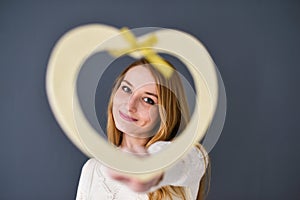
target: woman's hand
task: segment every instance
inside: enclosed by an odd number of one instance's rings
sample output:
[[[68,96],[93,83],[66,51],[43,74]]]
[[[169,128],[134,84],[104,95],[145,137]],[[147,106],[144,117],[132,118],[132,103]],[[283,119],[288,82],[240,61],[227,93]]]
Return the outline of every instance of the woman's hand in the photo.
[[[160,174],[153,177],[153,178],[146,180],[142,180],[134,177],[128,176],[116,171],[111,169],[107,169],[107,172],[109,176],[113,179],[118,181],[124,184],[132,190],[136,192],[146,192],[150,190],[151,188],[152,187],[158,185],[159,182],[161,181],[163,177],[163,173]],[[141,147],[137,147],[133,149],[122,148],[122,151],[132,153],[138,156],[138,157],[142,157],[149,156],[149,155],[145,149]]]
[[[124,184],[132,190],[136,192],[145,192],[149,191],[152,187],[157,185],[159,183],[163,176],[162,174],[158,175],[154,177],[149,180],[145,181],[140,180],[140,179],[124,175],[120,173],[110,169],[109,168],[108,173],[112,179],[119,181]]]

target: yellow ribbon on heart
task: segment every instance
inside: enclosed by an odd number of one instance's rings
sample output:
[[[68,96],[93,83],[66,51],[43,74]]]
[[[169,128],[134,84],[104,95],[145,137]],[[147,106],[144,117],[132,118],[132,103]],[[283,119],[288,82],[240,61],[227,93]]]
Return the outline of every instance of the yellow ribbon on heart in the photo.
[[[136,38],[132,32],[126,27],[122,28],[120,31],[125,40],[130,44],[130,47],[125,49],[117,50],[110,50],[108,51],[112,56],[117,57],[122,56],[120,55],[131,53],[135,51],[139,51],[157,70],[167,78],[169,78],[172,76],[173,72],[174,69],[161,57],[150,47],[157,43],[157,37],[154,35],[150,35],[146,40],[142,42],[138,42]]]

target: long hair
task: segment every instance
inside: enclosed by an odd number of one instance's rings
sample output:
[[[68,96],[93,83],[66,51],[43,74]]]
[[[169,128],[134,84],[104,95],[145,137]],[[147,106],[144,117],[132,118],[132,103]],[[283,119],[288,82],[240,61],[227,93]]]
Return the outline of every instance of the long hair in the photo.
[[[128,70],[134,67],[142,65],[148,69],[149,69],[155,79],[158,95],[160,123],[155,135],[151,137],[146,144],[146,148],[158,141],[170,141],[185,128],[190,118],[189,109],[183,87],[179,76],[174,67],[170,63],[166,61],[169,65],[164,67],[173,67],[172,77],[166,78],[144,58],[136,61],[127,67],[117,78],[114,84],[108,106],[108,111],[107,131],[108,141],[117,146],[121,146],[123,133],[116,128],[112,112],[113,100],[115,94],[126,74]],[[172,199],[173,195],[185,200],[187,200],[184,187],[172,186],[164,186],[157,190],[148,194],[149,200],[153,200]],[[205,194],[204,190],[207,190],[206,184],[207,180],[203,180],[207,178],[206,172],[200,182],[199,190],[197,199],[200,200],[204,199]],[[198,146],[203,155],[207,156],[204,149]]]

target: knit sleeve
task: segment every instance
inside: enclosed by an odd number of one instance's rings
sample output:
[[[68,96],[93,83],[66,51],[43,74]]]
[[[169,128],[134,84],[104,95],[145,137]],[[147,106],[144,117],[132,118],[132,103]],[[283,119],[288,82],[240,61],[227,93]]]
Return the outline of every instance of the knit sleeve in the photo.
[[[204,156],[201,152],[197,147],[193,147],[184,157],[178,160],[175,164],[165,171],[162,181],[156,186],[149,191],[153,191],[163,186],[169,185],[186,187],[190,188],[192,193],[197,193],[199,186],[200,180],[204,174],[206,169]],[[171,145],[171,142],[157,142],[149,147],[148,151],[151,155],[152,153],[161,151],[169,145]]]
[[[82,168],[81,174],[79,182],[76,196],[76,200],[87,200],[88,198],[90,188],[94,170],[96,165],[96,160],[94,159],[89,159],[84,165]]]

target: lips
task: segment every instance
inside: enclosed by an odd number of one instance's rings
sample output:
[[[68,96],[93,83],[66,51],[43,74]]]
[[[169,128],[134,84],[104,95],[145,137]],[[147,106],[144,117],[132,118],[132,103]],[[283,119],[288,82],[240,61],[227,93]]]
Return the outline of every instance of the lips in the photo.
[[[138,120],[136,119],[131,117],[124,113],[120,111],[119,110],[120,117],[125,120],[130,122],[134,122]]]

